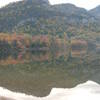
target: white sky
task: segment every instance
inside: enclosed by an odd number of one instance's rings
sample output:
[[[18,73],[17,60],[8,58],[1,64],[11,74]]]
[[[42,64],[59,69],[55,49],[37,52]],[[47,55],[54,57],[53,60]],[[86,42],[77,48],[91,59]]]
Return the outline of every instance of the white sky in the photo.
[[[91,9],[97,6],[98,5],[100,5],[100,0],[49,0],[51,4],[55,4],[64,3],[70,3],[74,4],[79,7],[82,7],[87,9]],[[19,1],[21,0],[0,0],[0,7],[1,7],[11,2]]]
[[[5,5],[11,3],[9,2],[21,1],[19,0],[0,0],[0,7],[5,6]]]

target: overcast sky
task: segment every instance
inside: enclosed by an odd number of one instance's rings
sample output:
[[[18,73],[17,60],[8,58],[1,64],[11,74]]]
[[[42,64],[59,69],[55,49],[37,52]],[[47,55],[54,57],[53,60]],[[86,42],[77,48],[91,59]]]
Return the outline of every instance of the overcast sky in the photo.
[[[79,7],[82,7],[87,9],[91,9],[97,6],[98,5],[100,5],[100,0],[49,0],[51,4],[55,4],[64,3],[70,3],[74,4]],[[19,1],[21,0],[0,0],[0,7],[1,7],[11,2]]]

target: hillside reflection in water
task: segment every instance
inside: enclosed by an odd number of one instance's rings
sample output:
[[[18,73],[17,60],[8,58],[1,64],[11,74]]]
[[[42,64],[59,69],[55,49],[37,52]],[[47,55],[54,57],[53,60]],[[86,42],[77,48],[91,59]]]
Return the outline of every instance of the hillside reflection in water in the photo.
[[[11,55],[3,57],[1,55],[0,62],[0,86],[7,88],[14,91],[22,92],[30,94],[37,96],[44,96],[48,95],[53,87],[62,88],[71,88],[77,85],[78,84],[85,82],[88,80],[92,80],[96,82],[100,83],[100,56],[99,52],[96,52],[96,50],[91,50],[91,51],[86,48],[84,49],[74,49],[68,48],[66,49],[58,50],[55,52],[51,50],[52,51],[45,51],[37,52],[39,51],[33,52],[19,52],[19,53],[15,55]]]

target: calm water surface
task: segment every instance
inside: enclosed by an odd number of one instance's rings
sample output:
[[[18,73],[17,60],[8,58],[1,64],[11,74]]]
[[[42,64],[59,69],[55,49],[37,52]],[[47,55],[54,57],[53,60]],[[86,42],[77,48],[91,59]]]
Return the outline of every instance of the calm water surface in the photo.
[[[45,96],[49,94],[52,88],[56,87],[59,88],[70,88],[74,87],[79,84],[88,81],[86,80],[91,80],[96,82],[100,84],[100,51],[99,53],[96,49],[94,50],[89,50],[88,48],[82,49],[68,49],[67,47],[67,49],[52,51],[31,52],[19,52],[21,53],[6,56],[2,55],[0,57],[0,86],[7,88],[7,89],[19,92],[23,92],[29,94],[31,94],[37,96]]]

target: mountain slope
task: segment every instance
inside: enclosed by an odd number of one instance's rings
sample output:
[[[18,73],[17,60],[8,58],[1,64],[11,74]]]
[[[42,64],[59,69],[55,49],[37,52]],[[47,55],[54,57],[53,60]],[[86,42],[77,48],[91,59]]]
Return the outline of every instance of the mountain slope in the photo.
[[[18,2],[7,5],[7,6],[0,9],[0,32],[11,32],[9,33],[15,32],[20,33],[37,34],[47,34],[49,33],[54,35],[58,34],[61,35],[65,32],[69,34],[68,35],[69,37],[74,36],[89,36],[95,34],[93,33],[97,33],[97,35],[100,31],[99,27],[100,27],[98,20],[98,18],[97,18],[91,14],[86,10],[82,8],[79,8],[71,4],[63,4],[51,6],[47,0],[25,0]]]
[[[90,10],[89,13],[97,18],[99,18],[100,20],[100,5],[95,8]]]
[[[0,10],[0,20],[1,26],[0,24],[0,29],[1,33],[3,31],[5,32],[6,30],[8,31],[12,31],[13,27],[22,22],[26,20],[31,18],[32,17],[37,17],[35,18],[41,17],[45,10],[45,14],[46,15],[48,16],[48,14],[46,14],[47,13],[44,8],[45,7],[47,6],[44,6],[48,4],[46,2],[45,5],[43,1],[43,4],[39,2],[41,0],[24,0],[26,1],[21,1],[16,3],[10,4],[7,6],[1,9]],[[6,29],[5,28],[6,26]]]

